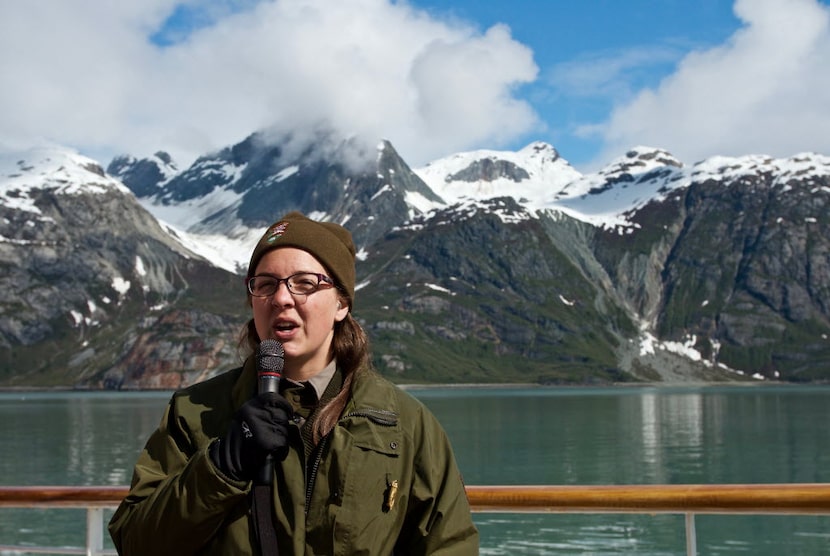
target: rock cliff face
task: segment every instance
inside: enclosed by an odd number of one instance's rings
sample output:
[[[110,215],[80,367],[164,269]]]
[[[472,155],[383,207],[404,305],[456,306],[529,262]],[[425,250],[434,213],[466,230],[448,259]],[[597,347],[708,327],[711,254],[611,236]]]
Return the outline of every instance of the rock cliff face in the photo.
[[[193,345],[201,341],[229,343],[230,320],[239,321],[241,310],[233,314],[229,307],[217,307],[215,288],[227,289],[238,280],[231,274],[217,269],[177,243],[120,183],[105,175],[102,169],[89,160],[58,151],[36,153],[33,160],[23,162],[2,189],[5,202],[0,204],[0,264],[2,268],[0,275],[0,379],[6,385],[85,385],[93,387],[104,386],[103,373],[107,372],[106,386],[117,386],[137,368],[128,361],[143,334],[162,335],[160,327],[179,321],[186,331],[173,340],[194,359]],[[140,360],[140,371],[155,375],[166,363],[151,356]],[[208,327],[206,337],[193,324],[208,316],[229,321]],[[177,307],[194,306],[184,319]],[[212,344],[206,351],[216,350]]]
[[[267,142],[255,134],[242,143],[203,157],[181,173],[163,152],[145,160],[118,158],[104,172],[94,161],[57,154],[15,162],[0,179],[0,264],[4,265],[0,293],[0,383],[7,385],[68,385],[93,388],[178,388],[239,364],[238,333],[249,317],[240,278],[255,238],[282,213],[292,210],[343,223],[352,230],[359,250],[356,316],[370,333],[377,369],[398,381],[601,383],[639,380],[676,381],[770,379],[813,382],[830,377],[830,234],[827,203],[830,198],[830,159],[815,154],[776,161],[765,157],[717,158],[687,167],[660,149],[635,149],[594,175],[580,176],[549,146],[534,144],[521,152],[457,155],[415,173],[385,141],[367,166]],[[221,237],[234,242],[226,265],[201,253],[197,238]],[[172,228],[163,227],[146,209],[187,214]]]
[[[830,274],[827,227],[828,177],[778,182],[768,173],[738,180],[727,187],[715,181],[694,184],[683,195],[679,236],[665,262],[664,281],[667,285],[657,328],[659,334],[675,336],[684,334],[697,338],[696,344],[703,353],[710,354],[720,350],[719,357],[738,368],[751,368],[769,376],[781,370],[791,379],[815,377],[815,370],[828,367],[830,352],[825,336],[830,319],[828,289]]]
[[[809,381],[826,375],[830,359],[828,296],[829,266],[827,204],[830,199],[830,183],[826,166],[807,159],[786,161],[795,171],[789,171],[768,158],[756,161],[751,172],[741,171],[724,161],[712,161],[707,172],[658,201],[650,202],[631,216],[636,226],[624,237],[607,230],[596,235],[593,248],[620,295],[659,337],[686,343],[705,359],[772,378]]]
[[[584,382],[632,379],[616,366],[615,348],[623,338],[636,332],[629,318],[616,306],[597,302],[605,295],[580,272],[578,267],[559,249],[546,230],[544,219],[517,219],[515,223],[504,223],[497,212],[520,216],[525,212],[510,198],[493,199],[488,209],[472,214],[467,207],[453,206],[409,227],[389,235],[361,268],[367,284],[361,310],[375,343],[382,346],[386,359],[380,365],[388,372],[419,380],[439,380],[450,369],[456,381],[522,380],[534,382]]]

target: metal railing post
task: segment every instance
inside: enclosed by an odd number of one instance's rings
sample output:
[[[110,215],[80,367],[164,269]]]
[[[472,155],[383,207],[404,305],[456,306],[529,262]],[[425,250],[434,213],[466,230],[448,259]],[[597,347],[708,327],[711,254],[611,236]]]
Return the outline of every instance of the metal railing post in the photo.
[[[685,515],[686,545],[686,550],[687,556],[697,556],[695,520],[695,514],[688,511]]]
[[[87,543],[86,552],[87,556],[98,556],[103,553],[103,508],[99,507],[89,507],[87,510]]]

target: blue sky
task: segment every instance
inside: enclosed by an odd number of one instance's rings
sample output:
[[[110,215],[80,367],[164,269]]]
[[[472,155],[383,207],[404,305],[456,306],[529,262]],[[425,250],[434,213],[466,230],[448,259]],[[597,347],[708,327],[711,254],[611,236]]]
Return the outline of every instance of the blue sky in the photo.
[[[517,150],[535,140],[549,142],[579,170],[591,171],[638,145],[666,148],[687,164],[714,155],[766,154],[783,158],[807,151],[830,153],[830,0],[582,0],[578,1],[416,0],[148,0],[122,3],[88,0],[83,10],[64,0],[0,3],[0,73],[15,77],[14,86],[0,89],[0,150],[16,150],[49,141],[69,146],[105,162],[116,153],[143,156],[166,149],[184,166],[196,156],[235,143],[257,129],[283,139],[290,134],[299,149],[323,127],[372,144],[388,138],[411,164],[416,166],[455,152],[482,148]]]
[[[518,95],[528,100],[539,113],[543,122],[543,129],[531,131],[514,142],[513,147],[521,147],[522,141],[538,138],[555,145],[573,164],[589,162],[602,147],[601,138],[577,133],[583,126],[604,121],[615,104],[626,100],[643,88],[656,87],[664,77],[672,73],[677,63],[690,51],[709,48],[724,43],[741,25],[732,8],[732,2],[724,0],[648,0],[560,1],[530,0],[511,2],[465,0],[450,2],[420,0],[415,3],[439,17],[448,15],[475,22],[484,29],[506,22],[516,40],[531,47],[540,72],[537,81],[519,88]],[[605,65],[615,68],[614,72],[577,84],[575,72]]]

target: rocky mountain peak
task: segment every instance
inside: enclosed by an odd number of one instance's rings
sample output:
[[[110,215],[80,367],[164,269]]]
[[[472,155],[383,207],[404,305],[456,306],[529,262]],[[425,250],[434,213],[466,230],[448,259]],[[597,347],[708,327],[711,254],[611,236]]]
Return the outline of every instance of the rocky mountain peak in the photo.
[[[686,167],[665,150],[637,146],[595,174],[580,175],[550,145],[535,142],[518,152],[478,151],[454,155],[413,170],[387,140],[370,153],[354,142],[293,146],[254,134],[238,144],[199,158],[191,167],[165,175],[175,165],[159,153],[147,160],[158,172],[138,172],[142,161],[121,157],[110,166],[135,191],[148,191],[139,201],[92,161],[49,158],[49,171],[25,158],[8,159],[0,186],[0,278],[0,347],[10,369],[22,369],[46,383],[45,372],[59,368],[79,384],[112,387],[177,387],[238,363],[234,335],[248,317],[238,273],[263,229],[288,210],[300,210],[322,220],[344,223],[352,232],[359,251],[356,314],[371,335],[379,371],[405,381],[450,381],[611,382],[635,380],[736,380],[752,376],[789,380],[825,379],[830,361],[829,263],[830,158],[810,153],[779,160],[764,156],[716,157]],[[37,356],[45,345],[59,345],[64,361],[42,362]],[[349,153],[362,164],[343,163]]]
[[[12,207],[34,214],[43,214],[42,209],[38,205],[38,201],[42,196],[44,191],[62,195],[108,193],[114,191],[124,194],[128,191],[121,182],[107,175],[99,163],[70,149],[55,147],[30,149],[26,151],[3,154],[0,158],[0,202],[7,207]]]
[[[570,166],[570,164],[560,156],[558,150],[548,143],[540,141],[536,141],[529,144],[518,152],[529,160],[534,161],[538,160],[537,165],[548,165],[557,163],[561,163],[566,166]]]
[[[170,155],[163,151],[159,151],[149,158],[139,159],[129,155],[122,155],[114,158],[107,167],[107,173],[117,178],[125,184],[130,184],[130,188],[137,197],[149,197],[157,194],[164,185],[168,181],[179,172],[177,165]]]
[[[433,162],[415,171],[446,202],[460,201],[464,199],[485,199],[501,196],[509,196],[522,199],[532,207],[542,207],[546,205],[571,183],[582,176],[551,146],[542,142],[534,142],[517,152],[482,150],[459,153]]]
[[[635,147],[600,170],[599,174],[608,182],[612,183],[642,181],[645,176],[651,176],[654,172],[682,168],[683,164],[668,152],[662,149],[646,147]]]
[[[493,157],[488,157],[472,161],[467,167],[460,171],[445,177],[446,182],[458,181],[461,182],[492,182],[501,178],[516,182],[520,182],[530,178],[528,172],[513,162]]]

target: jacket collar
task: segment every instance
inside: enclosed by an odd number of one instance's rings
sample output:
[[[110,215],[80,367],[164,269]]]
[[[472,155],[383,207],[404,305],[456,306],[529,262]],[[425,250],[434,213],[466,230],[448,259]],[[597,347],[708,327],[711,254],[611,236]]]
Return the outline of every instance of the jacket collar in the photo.
[[[255,395],[257,390],[257,378],[256,363],[254,355],[250,355],[245,361],[239,377],[234,384],[232,391],[232,396],[234,407],[237,408],[241,407],[244,403]]]
[[[256,367],[256,359],[255,355],[250,355],[245,361],[241,370],[240,375],[234,384],[232,396],[235,407],[239,407],[252,397],[256,395],[258,387],[257,383],[258,375]],[[319,399],[322,398],[324,391],[334,375],[336,368],[336,360],[334,360],[326,367],[308,381],[316,391]]]
[[[380,376],[375,371],[369,370],[359,375],[354,382],[351,400],[346,407],[346,412],[364,409],[378,409],[392,412],[399,416],[398,399],[394,385]]]
[[[369,410],[380,410],[389,412],[399,418],[401,413],[398,404],[398,397],[395,386],[372,370],[366,370],[358,375],[354,381],[352,395],[344,410],[344,415]],[[252,354],[245,361],[238,378],[235,382],[232,391],[233,407],[238,408],[255,395],[257,390],[257,375],[255,358]]]

